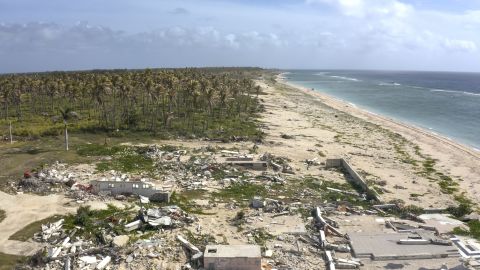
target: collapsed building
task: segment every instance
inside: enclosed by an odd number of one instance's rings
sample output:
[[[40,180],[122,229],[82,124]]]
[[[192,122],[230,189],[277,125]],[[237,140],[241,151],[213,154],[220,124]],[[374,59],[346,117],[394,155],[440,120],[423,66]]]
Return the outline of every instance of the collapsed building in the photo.
[[[139,181],[109,181],[95,180],[91,182],[92,188],[92,192],[97,194],[101,193],[113,195],[131,195],[131,194],[143,196],[148,198],[152,201],[161,202],[170,202],[170,192],[164,191],[166,190],[156,188],[152,183]]]
[[[367,183],[355,170],[348,162],[345,158],[335,158],[331,159],[327,159],[325,168],[339,168],[343,170],[350,176],[349,180],[355,185],[357,186],[364,192],[372,199],[376,201],[381,202],[382,200],[381,196],[377,192],[376,190],[367,185]]]

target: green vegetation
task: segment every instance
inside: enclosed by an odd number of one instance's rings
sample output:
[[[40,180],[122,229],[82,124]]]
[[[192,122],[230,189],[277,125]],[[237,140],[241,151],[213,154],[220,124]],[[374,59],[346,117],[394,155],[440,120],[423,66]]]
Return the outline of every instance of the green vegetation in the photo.
[[[462,229],[464,228],[458,227],[454,228],[453,233],[459,235],[469,236],[478,240],[480,240],[480,221],[476,220],[472,220],[467,223],[467,225],[469,228],[468,230]]]
[[[112,158],[112,160],[99,162],[97,165],[97,171],[103,171],[114,170],[124,172],[143,172],[152,173],[154,169],[154,163],[152,159],[143,155],[139,153],[133,149],[129,148],[115,154]]]
[[[460,218],[466,215],[471,213],[473,211],[471,202],[461,202],[458,206],[454,207],[448,207],[447,210],[448,213],[457,218]]]
[[[184,230],[183,233],[189,242],[196,246],[197,247],[201,250],[204,250],[207,245],[216,243],[215,237],[213,235],[207,234],[194,234],[190,231],[188,230]]]
[[[265,246],[267,241],[275,238],[274,237],[274,236],[269,233],[263,228],[259,228],[249,232],[251,233],[256,244],[261,246],[263,247]]]
[[[65,217],[64,228],[68,231],[75,229],[77,229],[76,235],[82,236],[100,243],[104,242],[102,231],[110,231],[118,235],[124,233],[124,229],[123,224],[128,221],[132,221],[136,215],[135,211],[133,211],[133,206],[122,209],[109,204],[107,209],[97,210],[93,210],[88,206],[83,206],[78,208],[76,214],[71,214]]]
[[[122,151],[123,151],[128,147],[124,146],[109,146],[93,143],[89,143],[91,144],[84,144],[77,146],[76,150],[78,155],[83,156],[110,156]]]
[[[16,269],[16,266],[25,263],[28,259],[28,257],[14,255],[2,253],[0,251],[0,270],[7,270]]]
[[[256,68],[211,68],[195,69],[100,70],[79,72],[58,72],[0,75],[0,84],[0,135],[7,135],[10,120],[13,124],[13,135],[19,137],[38,138],[42,136],[56,136],[62,134],[67,128],[71,132],[104,132],[114,135],[125,131],[146,132],[156,137],[165,138],[173,136],[196,137],[205,137],[224,140],[229,140],[233,137],[254,140],[261,138],[262,134],[257,128],[256,113],[262,109],[257,99],[261,89],[251,80],[260,76],[261,70]],[[63,121],[68,113],[69,120]]]
[[[419,215],[424,213],[424,209],[418,206],[414,205],[406,205],[408,206],[404,206],[399,209],[400,214],[403,215],[409,213],[416,215]]]
[[[401,162],[412,165],[412,166],[417,167],[418,165],[418,160],[414,159],[414,158],[411,153],[410,154],[406,147],[412,144],[404,138],[404,137],[397,133],[390,132],[385,130],[385,132],[388,132],[389,138],[390,138],[395,151],[399,157],[401,161]],[[419,149],[417,145],[415,149],[417,151],[417,155],[419,155]]]
[[[15,233],[9,237],[9,240],[26,241],[30,240],[34,235],[36,233],[41,231],[41,225],[44,224],[51,223],[55,222],[59,220],[64,217],[59,215],[56,215],[49,217],[29,224]]]
[[[346,179],[341,183],[332,181],[328,181],[314,176],[306,176],[303,178],[298,179],[292,178],[288,179],[284,185],[277,184],[270,186],[268,193],[270,197],[283,196],[287,198],[286,200],[299,199],[303,201],[310,202],[337,201],[345,202],[352,205],[365,206],[369,205],[370,203],[357,195],[359,189],[351,182]],[[332,188],[353,193],[351,195],[330,190],[327,188]],[[309,195],[307,196],[303,195],[306,191]]]
[[[437,160],[427,156],[422,153],[420,147],[411,143],[399,134],[394,133],[387,131],[384,132],[388,132],[395,150],[399,156],[401,161],[405,163],[410,164],[417,170],[417,174],[426,178],[433,182],[437,182],[441,191],[445,194],[452,194],[460,205],[459,207],[467,206],[471,207],[472,203],[470,200],[466,201],[465,195],[458,195],[459,188],[458,190],[459,183],[447,175],[436,170],[435,167]],[[420,160],[415,159],[413,156],[417,156]],[[408,147],[412,148],[409,152],[407,149]],[[411,198],[417,197],[415,193]],[[453,213],[457,211],[452,209]]]
[[[204,195],[205,192],[200,190],[195,190],[193,191],[189,191],[181,193],[176,193],[175,191],[171,194],[170,201],[169,205],[176,205],[186,212],[194,214],[209,215],[209,213],[205,213],[200,207],[190,200],[194,198],[199,198]]]
[[[234,218],[233,217],[232,222],[231,220],[232,225],[237,227],[237,231],[240,232],[244,230],[244,226],[246,222],[245,215],[246,215],[244,210],[243,209],[239,211],[238,211]]]
[[[353,205],[363,206],[367,206],[370,204],[368,201],[364,200],[359,197],[355,195],[341,193],[330,190],[326,188],[332,188],[339,189],[343,191],[349,191],[354,193],[357,192],[361,193],[361,189],[348,180],[344,183],[338,183],[331,181],[324,181],[321,187],[323,191],[322,196],[323,199],[329,201],[340,201],[347,202]]]
[[[6,218],[6,214],[5,210],[1,209],[0,210],[0,222],[1,222]]]
[[[235,200],[239,202],[249,200],[255,196],[265,196],[267,193],[265,186],[261,185],[246,183],[241,184],[234,184],[227,188],[221,190],[212,194],[212,197],[222,199],[224,200],[231,199]]]

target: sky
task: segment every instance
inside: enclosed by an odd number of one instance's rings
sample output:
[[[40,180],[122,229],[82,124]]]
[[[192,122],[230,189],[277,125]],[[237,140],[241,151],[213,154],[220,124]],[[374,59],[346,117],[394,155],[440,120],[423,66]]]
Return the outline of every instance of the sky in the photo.
[[[206,66],[255,66],[267,68],[296,69],[357,69],[402,70],[463,71],[480,72],[480,0],[134,0],[0,0],[0,73],[89,69]]]

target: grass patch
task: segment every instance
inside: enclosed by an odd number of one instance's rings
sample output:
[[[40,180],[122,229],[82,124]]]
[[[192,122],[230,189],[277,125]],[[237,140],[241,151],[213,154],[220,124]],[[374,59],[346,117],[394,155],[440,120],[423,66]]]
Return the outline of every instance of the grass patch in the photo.
[[[252,235],[253,239],[256,244],[262,246],[263,248],[266,244],[268,240],[274,239],[274,236],[266,231],[264,228],[258,228],[260,229],[256,229],[250,232]]]
[[[0,251],[0,270],[7,270],[16,269],[16,266],[25,263],[28,259],[28,257],[15,255],[8,254],[2,253]]]
[[[214,198],[218,198],[224,200],[234,200],[238,201],[249,200],[255,196],[263,196],[267,195],[267,191],[265,186],[255,184],[245,183],[243,184],[235,184],[218,192],[213,193],[212,195]]]
[[[33,237],[35,233],[40,232],[41,230],[41,225],[43,224],[52,223],[57,221],[64,217],[60,215],[55,215],[50,217],[49,217],[29,224],[9,237],[9,240],[26,241],[27,241]]]
[[[471,213],[473,211],[471,202],[467,202],[461,201],[458,206],[454,207],[448,207],[447,210],[448,213],[457,218],[460,218]]]
[[[195,190],[193,191],[189,191],[181,193],[178,193],[174,192],[171,194],[170,201],[169,205],[176,205],[186,212],[194,214],[209,215],[209,213],[205,213],[200,207],[190,200],[194,198],[199,198],[203,196],[206,192],[199,190]]]
[[[389,136],[392,141],[392,142],[394,149],[398,156],[401,162],[406,163],[404,164],[409,164],[415,167],[418,165],[418,161],[414,159],[406,149],[406,147],[409,142],[399,134],[393,133],[389,133]]]
[[[110,161],[102,161],[97,164],[97,171],[103,171],[114,170],[124,172],[148,172],[152,173],[154,169],[154,163],[152,159],[140,154],[131,148],[127,148],[115,154]]]
[[[116,154],[121,151],[125,150],[128,147],[124,146],[111,146],[111,147],[104,145],[94,143],[92,144],[83,144],[78,146],[76,150],[78,155],[83,156],[110,156]]]
[[[422,162],[423,169],[422,173],[426,175],[427,175],[431,174],[435,172],[435,169],[433,168],[436,162],[436,160],[431,158],[427,158]]]
[[[417,215],[423,214],[425,212],[424,209],[418,206],[414,205],[409,205],[401,206],[405,203],[404,202],[399,200],[396,200],[388,202],[397,204],[398,207],[395,207],[384,210],[390,215],[393,215],[401,218],[402,219],[408,219],[411,217],[407,216],[410,214]]]
[[[417,171],[416,174],[425,177],[433,182],[434,180],[438,184],[442,193],[447,194],[454,194],[459,191],[458,186],[459,186],[458,182],[453,179],[449,176],[443,173],[436,170],[435,167],[437,160],[429,157],[421,153],[421,149],[418,145],[414,145],[413,148],[415,155],[416,155],[423,159],[420,167],[417,167]],[[459,194],[455,195],[455,199],[461,204],[463,203],[456,199],[460,199]],[[465,197],[462,194],[461,197]],[[472,202],[468,202],[469,204]]]
[[[350,203],[352,205],[365,206],[369,205],[369,202],[364,200],[356,195],[337,192],[327,189],[332,188],[344,191],[349,191],[354,193],[358,192],[352,182],[346,180],[342,183],[329,181],[312,176],[307,176],[300,179],[289,179],[285,185],[272,185],[270,190],[273,190],[279,195],[285,196],[287,198],[297,198],[303,201],[310,202],[315,201],[319,203],[325,201],[338,201]],[[308,191],[309,195],[308,197],[301,197],[301,194]],[[271,192],[269,194],[271,197]]]
[[[480,240],[480,221],[476,220],[472,220],[467,223],[467,225],[469,229],[468,230],[462,229],[464,228],[458,227],[454,228],[453,231],[454,234],[467,236]]]
[[[188,230],[184,230],[183,233],[187,240],[201,250],[204,250],[207,245],[216,243],[215,237],[213,235],[207,234],[194,234],[190,231]]]

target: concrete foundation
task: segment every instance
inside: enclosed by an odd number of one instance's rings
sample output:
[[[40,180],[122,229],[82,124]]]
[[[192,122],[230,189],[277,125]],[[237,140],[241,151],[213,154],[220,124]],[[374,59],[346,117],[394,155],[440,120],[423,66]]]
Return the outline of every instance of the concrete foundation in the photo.
[[[204,255],[204,268],[207,270],[261,270],[261,253],[260,246],[254,245],[208,245],[205,250]]]
[[[429,244],[411,245],[397,244],[400,240],[408,238],[408,233],[385,233],[371,234],[353,233],[349,235],[351,242],[351,247],[356,258],[370,258],[373,260],[392,260],[427,259],[453,257],[459,257],[460,255],[458,251],[455,247],[451,246]]]
[[[256,170],[260,170],[262,171],[267,170],[268,166],[268,163],[263,161],[226,161],[225,164],[242,167],[248,169]]]

